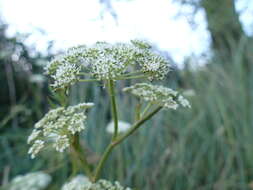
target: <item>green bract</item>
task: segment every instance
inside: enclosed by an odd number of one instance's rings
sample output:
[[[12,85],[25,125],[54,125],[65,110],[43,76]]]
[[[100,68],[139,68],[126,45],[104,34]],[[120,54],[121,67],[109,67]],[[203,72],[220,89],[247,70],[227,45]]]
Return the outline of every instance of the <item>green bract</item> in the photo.
[[[98,42],[89,47],[85,46],[80,46],[70,49],[64,54],[56,58],[49,63],[46,68],[46,73],[50,75],[54,82],[50,85],[55,89],[68,87],[83,77],[81,75],[88,75],[97,80],[117,80],[124,79],[126,74],[130,75],[137,72],[144,74],[142,75],[150,80],[159,79],[163,79],[169,71],[169,65],[167,60],[152,50],[150,45],[145,42],[135,40],[130,43],[118,43],[112,44],[104,42]]]

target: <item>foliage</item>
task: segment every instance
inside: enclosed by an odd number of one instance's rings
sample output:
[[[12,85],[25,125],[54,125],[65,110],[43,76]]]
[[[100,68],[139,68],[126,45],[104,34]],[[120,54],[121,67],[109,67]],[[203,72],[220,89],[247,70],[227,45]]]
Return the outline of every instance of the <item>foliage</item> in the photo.
[[[111,44],[103,42],[98,42],[90,47],[82,46],[71,48],[64,54],[57,57],[47,64],[46,68],[46,72],[52,79],[53,98],[58,100],[58,104],[53,104],[51,110],[39,121],[35,124],[34,129],[28,139],[28,143],[32,144],[28,152],[32,159],[44,150],[53,148],[60,153],[67,152],[68,157],[72,163],[71,174],[70,179],[79,172],[83,172],[89,179],[90,183],[85,183],[81,186],[75,182],[67,184],[67,189],[101,189],[122,190],[124,189],[118,182],[114,184],[104,180],[99,180],[101,172],[107,160],[115,147],[132,135],[144,124],[160,111],[163,108],[176,110],[179,106],[190,107],[189,102],[181,95],[177,92],[169,88],[157,85],[152,85],[148,83],[137,83],[122,90],[138,96],[137,108],[131,111],[135,116],[132,120],[130,128],[124,132],[120,131],[118,104],[116,100],[119,92],[114,88],[118,81],[136,79],[144,81],[157,79],[159,80],[164,79],[170,68],[168,61],[157,53],[153,51],[151,45],[145,42],[134,40],[129,43],[121,43]],[[111,107],[110,111],[114,126],[114,131],[111,138],[111,142],[107,145],[96,164],[90,163],[87,158],[87,154],[82,143],[86,140],[80,137],[80,132],[85,129],[83,123],[87,118],[83,112],[97,103],[82,103],[74,106],[70,106],[69,98],[72,96],[69,93],[70,87],[79,82],[93,82],[101,81],[107,88]],[[89,76],[88,80],[81,78]],[[143,99],[149,103],[142,102]]]
[[[140,187],[148,190],[155,189],[192,190],[201,189],[205,190],[218,189],[228,190],[249,189],[253,178],[251,149],[252,139],[252,102],[252,87],[248,86],[253,77],[242,65],[242,55],[245,47],[242,43],[237,53],[233,56],[231,64],[218,64],[220,60],[210,61],[210,65],[200,68],[191,70],[187,69],[180,72],[181,77],[185,88],[192,88],[195,92],[196,96],[189,97],[193,109],[185,111],[165,113],[157,116],[135,135],[116,149],[106,164],[106,168],[102,172],[102,176],[110,180],[119,180],[123,184]],[[98,106],[92,108],[88,114],[88,118],[100,118],[87,121],[87,133],[83,134],[87,141],[88,161],[95,162],[109,140],[110,135],[97,138],[105,133],[106,128],[100,127],[107,122],[111,122],[108,116],[109,106],[109,100],[104,96],[103,85],[96,84],[94,85],[76,85],[70,90],[72,103],[87,101],[97,102]],[[11,131],[4,133],[3,139],[7,139],[16,135],[16,148],[13,148],[2,140],[3,152],[0,157],[6,161],[0,163],[8,163],[11,167],[11,176],[31,170],[43,169],[47,171],[55,171],[53,176],[56,183],[49,188],[58,190],[57,184],[66,180],[70,168],[66,159],[62,157],[52,157],[47,161],[41,159],[34,162],[28,161],[26,154],[29,147],[25,146],[27,133],[23,130],[18,135]],[[120,117],[127,121],[134,117],[129,111],[134,102],[127,97],[122,99],[120,95]],[[132,81],[120,83],[116,86],[128,86]],[[47,152],[44,157],[53,153]],[[14,164],[18,160],[21,164]],[[90,151],[92,147],[96,152]]]
[[[252,114],[253,85],[252,66],[245,68],[244,63],[245,51],[248,47],[244,42],[237,46],[231,56],[226,59],[212,59],[207,66],[190,69],[186,68],[180,71],[180,84],[171,79],[164,84],[172,83],[175,87],[182,86],[187,89],[191,88],[195,92],[193,96],[189,97],[192,105],[192,110],[164,113],[158,115],[136,134],[115,150],[102,171],[102,177],[112,181],[116,179],[127,185],[140,187],[144,190],[162,189],[186,190],[209,190],[213,189],[232,190],[252,190],[253,173],[252,168],[252,145],[253,141]],[[35,161],[28,158],[26,140],[32,126],[45,112],[45,97],[47,93],[43,85],[31,83],[28,79],[31,74],[15,63],[15,59],[11,61],[16,94],[16,105],[7,90],[10,72],[6,75],[6,68],[12,56],[16,46],[21,48],[22,59],[28,57],[24,63],[28,65],[32,65],[33,73],[41,73],[40,67],[33,64],[44,57],[30,57],[27,48],[15,38],[7,38],[2,31],[1,36],[1,48],[11,49],[12,53],[0,58],[0,78],[2,86],[0,100],[1,104],[0,127],[0,178],[2,182],[6,181],[8,175],[10,179],[19,174],[23,174],[29,171],[43,170],[52,175],[54,183],[48,189],[53,190],[58,190],[71,173],[71,162],[63,156],[55,155],[50,151],[43,154],[41,159]],[[110,134],[103,136],[107,130],[101,126],[110,122],[109,105],[109,100],[104,93],[104,86],[99,83],[95,84],[83,86],[78,84],[70,89],[71,99],[71,104],[87,101],[97,102],[97,106],[88,113],[87,117],[92,119],[87,119],[87,133],[80,135],[88,140],[83,144],[86,148],[89,163],[96,163],[105,146],[110,140]],[[135,100],[125,97],[119,92],[118,100],[120,109],[119,117],[127,121],[133,120],[134,116],[129,110],[134,107]],[[135,82],[131,80],[116,84],[117,89],[130,85]],[[15,105],[10,109],[9,105]]]
[[[0,177],[4,183],[8,180],[8,176],[14,176],[30,169],[31,169],[31,161],[25,156],[27,148],[26,144],[19,143],[25,141],[28,131],[33,124],[35,119],[36,120],[41,117],[47,107],[45,103],[48,92],[45,87],[47,86],[45,78],[42,75],[42,69],[41,64],[45,63],[50,57],[50,48],[45,55],[35,51],[32,47],[28,47],[25,43],[27,36],[19,34],[13,37],[8,37],[6,33],[7,33],[8,26],[4,24],[0,21],[0,79],[1,83],[0,98],[0,148],[1,152],[0,157]],[[16,163],[20,163],[18,167]]]

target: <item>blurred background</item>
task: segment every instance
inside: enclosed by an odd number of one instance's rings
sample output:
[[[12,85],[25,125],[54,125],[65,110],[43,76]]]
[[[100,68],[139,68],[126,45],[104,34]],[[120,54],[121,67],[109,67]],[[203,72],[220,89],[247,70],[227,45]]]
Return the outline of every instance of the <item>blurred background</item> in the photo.
[[[190,101],[192,106],[191,110],[179,109],[178,111],[162,112],[146,124],[146,126],[115,150],[108,161],[102,175],[106,179],[119,181],[128,186],[144,190],[253,190],[253,50],[253,0],[71,0],[0,0],[0,152],[0,185],[6,185],[15,175],[42,170],[53,176],[53,182],[48,189],[59,189],[71,173],[71,165],[66,155],[53,154],[48,151],[32,161],[27,154],[28,147],[26,140],[34,125],[49,109],[48,100],[50,94],[48,90],[48,80],[43,74],[43,66],[56,54],[72,46],[82,44],[91,44],[97,41],[124,42],[137,38],[146,40],[170,60],[173,70],[162,84],[182,92]],[[102,85],[98,83],[91,83],[87,85],[77,84],[71,90],[71,102],[94,101],[97,106],[90,111],[87,123],[88,128],[82,137],[89,153],[89,161],[95,163],[111,137],[105,131],[105,125],[110,122],[110,106]],[[130,97],[120,96],[120,119],[130,122],[133,116],[130,110],[133,106]],[[118,83],[119,91],[124,84]]]

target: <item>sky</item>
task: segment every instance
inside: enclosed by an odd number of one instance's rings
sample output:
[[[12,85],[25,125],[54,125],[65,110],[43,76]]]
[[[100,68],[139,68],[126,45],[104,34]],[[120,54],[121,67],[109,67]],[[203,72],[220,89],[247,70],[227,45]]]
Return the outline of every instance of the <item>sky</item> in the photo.
[[[55,49],[65,49],[72,46],[83,44],[91,44],[100,41],[116,42],[117,41],[126,42],[134,38],[145,39],[155,44],[161,49],[167,51],[176,62],[182,62],[185,57],[192,54],[199,55],[207,50],[210,42],[210,38],[208,33],[203,11],[199,11],[195,18],[196,23],[200,23],[197,27],[193,29],[187,20],[186,16],[177,16],[181,7],[177,4],[173,3],[169,0],[127,0],[129,1],[120,0],[113,3],[113,7],[117,14],[117,20],[115,20],[109,12],[103,11],[104,7],[100,4],[98,0],[7,0],[0,0],[1,16],[5,19],[3,20],[11,25],[7,33],[12,36],[17,32],[32,34],[26,43],[33,44],[39,52],[44,50],[48,41],[55,40]],[[246,14],[242,15],[246,24],[250,25],[253,18]],[[240,3],[239,9],[245,9],[244,5]],[[40,31],[44,31],[43,36]],[[186,11],[190,8],[185,7]]]

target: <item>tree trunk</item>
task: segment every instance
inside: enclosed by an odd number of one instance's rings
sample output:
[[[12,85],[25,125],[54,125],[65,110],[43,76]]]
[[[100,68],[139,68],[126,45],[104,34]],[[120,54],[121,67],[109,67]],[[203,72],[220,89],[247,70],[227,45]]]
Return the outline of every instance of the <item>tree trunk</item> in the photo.
[[[211,35],[213,49],[218,55],[223,56],[230,56],[233,52],[238,46],[242,37],[246,36],[242,28],[242,26],[239,20],[239,16],[235,9],[235,0],[201,0],[201,4],[205,11],[209,30]]]

